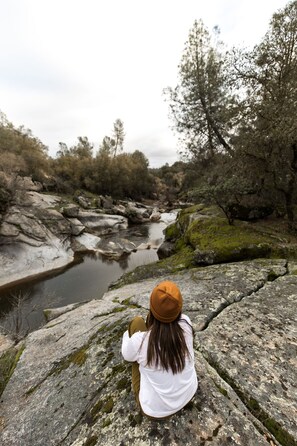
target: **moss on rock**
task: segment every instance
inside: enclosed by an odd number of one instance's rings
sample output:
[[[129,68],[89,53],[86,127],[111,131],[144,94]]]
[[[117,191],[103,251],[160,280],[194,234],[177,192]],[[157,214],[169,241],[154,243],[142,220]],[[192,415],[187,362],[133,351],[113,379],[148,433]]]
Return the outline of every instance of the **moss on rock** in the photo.
[[[71,354],[63,359],[51,372],[50,374],[54,374],[55,375],[59,374],[64,370],[68,368],[71,364],[74,364],[80,367],[84,364],[87,358],[87,355],[86,350],[87,350],[89,346],[87,345],[76,351]]]
[[[18,362],[24,350],[25,346],[24,344],[18,349],[14,347],[13,347],[6,351],[0,358],[0,395],[2,394],[8,382],[11,377]]]
[[[95,446],[97,444],[98,436],[92,436],[88,438],[87,439],[83,445],[84,446]]]
[[[206,264],[219,263],[265,257],[274,258],[296,258],[297,252],[297,239],[290,234],[282,232],[280,222],[275,221],[251,223],[236,221],[233,225],[229,225],[226,219],[218,209],[194,206],[180,212],[175,226],[181,228],[180,237],[175,242],[175,249],[178,255],[179,251],[184,251],[186,247],[191,247],[194,252],[193,257],[186,267],[197,264]]]
[[[111,287],[111,289],[120,288],[125,285],[137,282],[143,280],[154,278],[177,272],[184,269],[191,268],[195,266],[194,259],[194,252],[191,246],[184,245],[183,248],[173,255],[165,259],[149,264],[140,266],[136,268],[131,272],[124,275]],[[131,304],[129,307],[134,308]]]
[[[273,240],[270,236],[261,234],[257,232],[250,226],[237,222],[236,225],[229,225],[225,218],[215,217],[210,219],[200,219],[193,222],[188,228],[185,237],[185,241],[195,249],[197,248],[204,249],[214,249],[222,251],[226,250],[229,252],[241,248],[263,244],[272,244]]]
[[[203,205],[195,205],[180,211],[176,222],[168,226],[165,231],[166,240],[174,241],[174,247],[175,253],[169,257],[147,265],[140,266],[131,272],[122,276],[121,279],[111,288],[119,288],[125,285],[139,281],[162,276],[201,265],[248,260],[258,258],[280,258],[295,259],[297,255],[297,238],[285,231],[285,222],[277,220],[268,220],[250,223],[239,221],[235,221],[234,225],[229,225],[226,218],[221,210],[215,206],[207,207]],[[271,275],[270,280],[274,280]]]
[[[165,230],[165,240],[169,241],[176,240],[179,236],[180,238],[180,230],[177,223],[175,222],[167,226]]]
[[[114,405],[114,401],[112,397],[109,397],[102,407],[102,412],[105,413],[111,413]]]

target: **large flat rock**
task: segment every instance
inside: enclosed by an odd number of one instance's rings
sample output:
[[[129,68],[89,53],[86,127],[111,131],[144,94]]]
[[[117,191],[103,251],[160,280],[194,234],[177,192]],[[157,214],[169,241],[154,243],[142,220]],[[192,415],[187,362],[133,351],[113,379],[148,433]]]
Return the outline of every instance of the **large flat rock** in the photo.
[[[131,390],[130,365],[123,360],[120,354],[121,338],[131,318],[138,314],[146,317],[150,293],[157,279],[140,282],[110,291],[100,300],[94,300],[65,313],[52,320],[43,328],[29,335],[25,341],[25,348],[7,385],[1,398],[0,443],[6,446],[42,446],[157,445],[240,446],[295,445],[296,441],[294,409],[296,405],[293,371],[297,338],[293,328],[292,306],[296,296],[297,276],[288,274],[286,262],[265,260],[207,267],[158,278],[158,282],[167,278],[179,284],[184,298],[184,312],[190,316],[196,328],[196,366],[199,379],[199,389],[190,405],[166,421],[154,421],[141,416],[137,410]],[[252,399],[254,406],[262,408],[277,423],[282,417],[282,436],[278,442],[270,432],[273,428],[264,426],[261,416],[249,406],[246,398]],[[266,313],[266,324],[261,315]]]
[[[294,437],[297,438],[297,341],[297,275],[277,278],[279,279],[267,284],[257,292],[237,304],[226,309],[216,318],[212,321],[206,330],[196,335],[201,350],[208,360],[228,381],[232,383],[245,398],[247,403],[261,418],[266,419],[267,424],[273,424],[273,420]]]

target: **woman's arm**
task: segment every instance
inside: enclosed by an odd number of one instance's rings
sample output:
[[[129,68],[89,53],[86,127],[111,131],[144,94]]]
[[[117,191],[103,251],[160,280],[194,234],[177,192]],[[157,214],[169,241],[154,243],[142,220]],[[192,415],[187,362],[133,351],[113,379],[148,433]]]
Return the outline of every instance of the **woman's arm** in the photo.
[[[122,355],[126,361],[133,362],[138,360],[139,355],[139,351],[143,338],[143,332],[138,332],[134,334],[130,337],[129,336],[128,330],[123,334],[121,351]]]

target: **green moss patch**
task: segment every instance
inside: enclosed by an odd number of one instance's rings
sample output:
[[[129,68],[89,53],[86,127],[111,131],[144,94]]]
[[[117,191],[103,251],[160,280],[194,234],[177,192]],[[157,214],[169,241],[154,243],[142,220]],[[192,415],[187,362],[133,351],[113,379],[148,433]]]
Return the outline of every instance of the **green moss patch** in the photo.
[[[108,417],[102,422],[101,427],[103,428],[108,427],[112,422],[112,420]]]
[[[143,419],[143,415],[140,413],[136,415],[134,415],[130,414],[128,418],[130,423],[130,426],[133,427],[140,426],[142,423]]]
[[[98,400],[91,409],[89,415],[88,420],[89,424],[93,424],[102,414],[107,414],[112,412],[114,406],[114,402],[113,397],[109,396],[105,398]]]
[[[121,312],[126,310],[126,308],[122,306],[123,307],[116,307],[110,312],[112,313],[116,313]]]
[[[102,412],[105,413],[111,413],[113,409],[114,405],[114,401],[112,397],[109,397],[105,402],[102,407]]]
[[[284,446],[296,446],[297,442],[290,434],[283,430],[279,423],[278,423],[274,420],[273,419],[268,417],[263,420],[263,423],[268,430],[272,433],[279,443],[283,445]]]
[[[96,436],[92,436],[88,438],[83,445],[84,446],[95,446],[97,443],[98,437]]]
[[[116,376],[115,375],[122,372],[126,370],[126,364],[122,362],[123,363],[120,363],[112,367],[112,376]]]
[[[267,246],[268,248],[272,245],[274,241],[270,236],[261,234],[239,222],[235,225],[230,226],[224,218],[214,218],[197,220],[190,224],[185,236],[185,241],[195,249],[198,248],[202,250],[214,250],[222,252],[222,255],[226,255],[240,249],[248,248],[252,246]]]
[[[117,387],[117,390],[124,390],[130,387],[130,379],[126,378],[128,377],[123,377],[123,378],[119,380],[116,387]]]
[[[90,413],[90,415],[92,422],[96,421],[98,418],[100,414],[100,412],[104,403],[102,400],[100,400],[91,408]]]
[[[228,393],[226,389],[220,386],[215,383],[217,388],[222,395],[228,398]]]
[[[165,238],[167,241],[176,240],[181,234],[180,235],[180,230],[178,224],[175,222],[166,227],[165,232]]]
[[[86,351],[88,347],[89,346],[85,346],[73,353],[68,356],[62,361],[60,363],[52,372],[52,374],[58,374],[62,371],[68,368],[71,364],[75,364],[78,366],[82,366],[85,362],[87,358],[87,354]]]
[[[25,346],[24,344],[20,349],[12,348],[10,349],[1,356],[0,361],[0,395],[2,394],[8,382],[11,377],[20,358],[24,350]]]
[[[234,225],[229,225],[225,217],[220,210],[215,207],[206,208],[198,205],[182,210],[173,226],[168,228],[169,233],[168,237],[175,240],[175,251],[183,253],[188,246],[195,252],[193,259],[186,263],[186,268],[190,268],[193,264],[206,264],[219,263],[257,258],[286,258],[293,259],[297,257],[297,238],[292,236],[284,227],[284,223],[276,219],[259,221],[254,223],[249,223],[235,220]],[[174,260],[176,255],[169,258]],[[179,229],[179,237],[176,236]],[[274,280],[273,276],[269,280]]]

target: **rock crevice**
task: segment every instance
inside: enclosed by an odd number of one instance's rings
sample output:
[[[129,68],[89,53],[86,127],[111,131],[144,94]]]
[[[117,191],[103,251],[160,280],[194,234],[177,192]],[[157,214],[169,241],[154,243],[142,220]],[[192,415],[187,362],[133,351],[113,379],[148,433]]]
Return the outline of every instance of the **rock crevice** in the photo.
[[[248,292],[237,295],[233,301],[225,297],[225,302],[222,302],[220,306],[215,311],[211,313],[205,322],[204,326],[200,328],[201,332],[207,329],[210,323],[228,307],[237,303],[243,300],[243,299],[251,297],[253,295],[255,296],[261,289],[267,285],[267,283],[271,282],[278,279],[279,277],[283,277],[284,275],[289,274],[288,266],[288,262],[286,260],[282,260],[283,265],[281,269],[276,271],[272,270],[267,272],[267,277],[263,281],[256,285],[255,289],[248,290]]]

